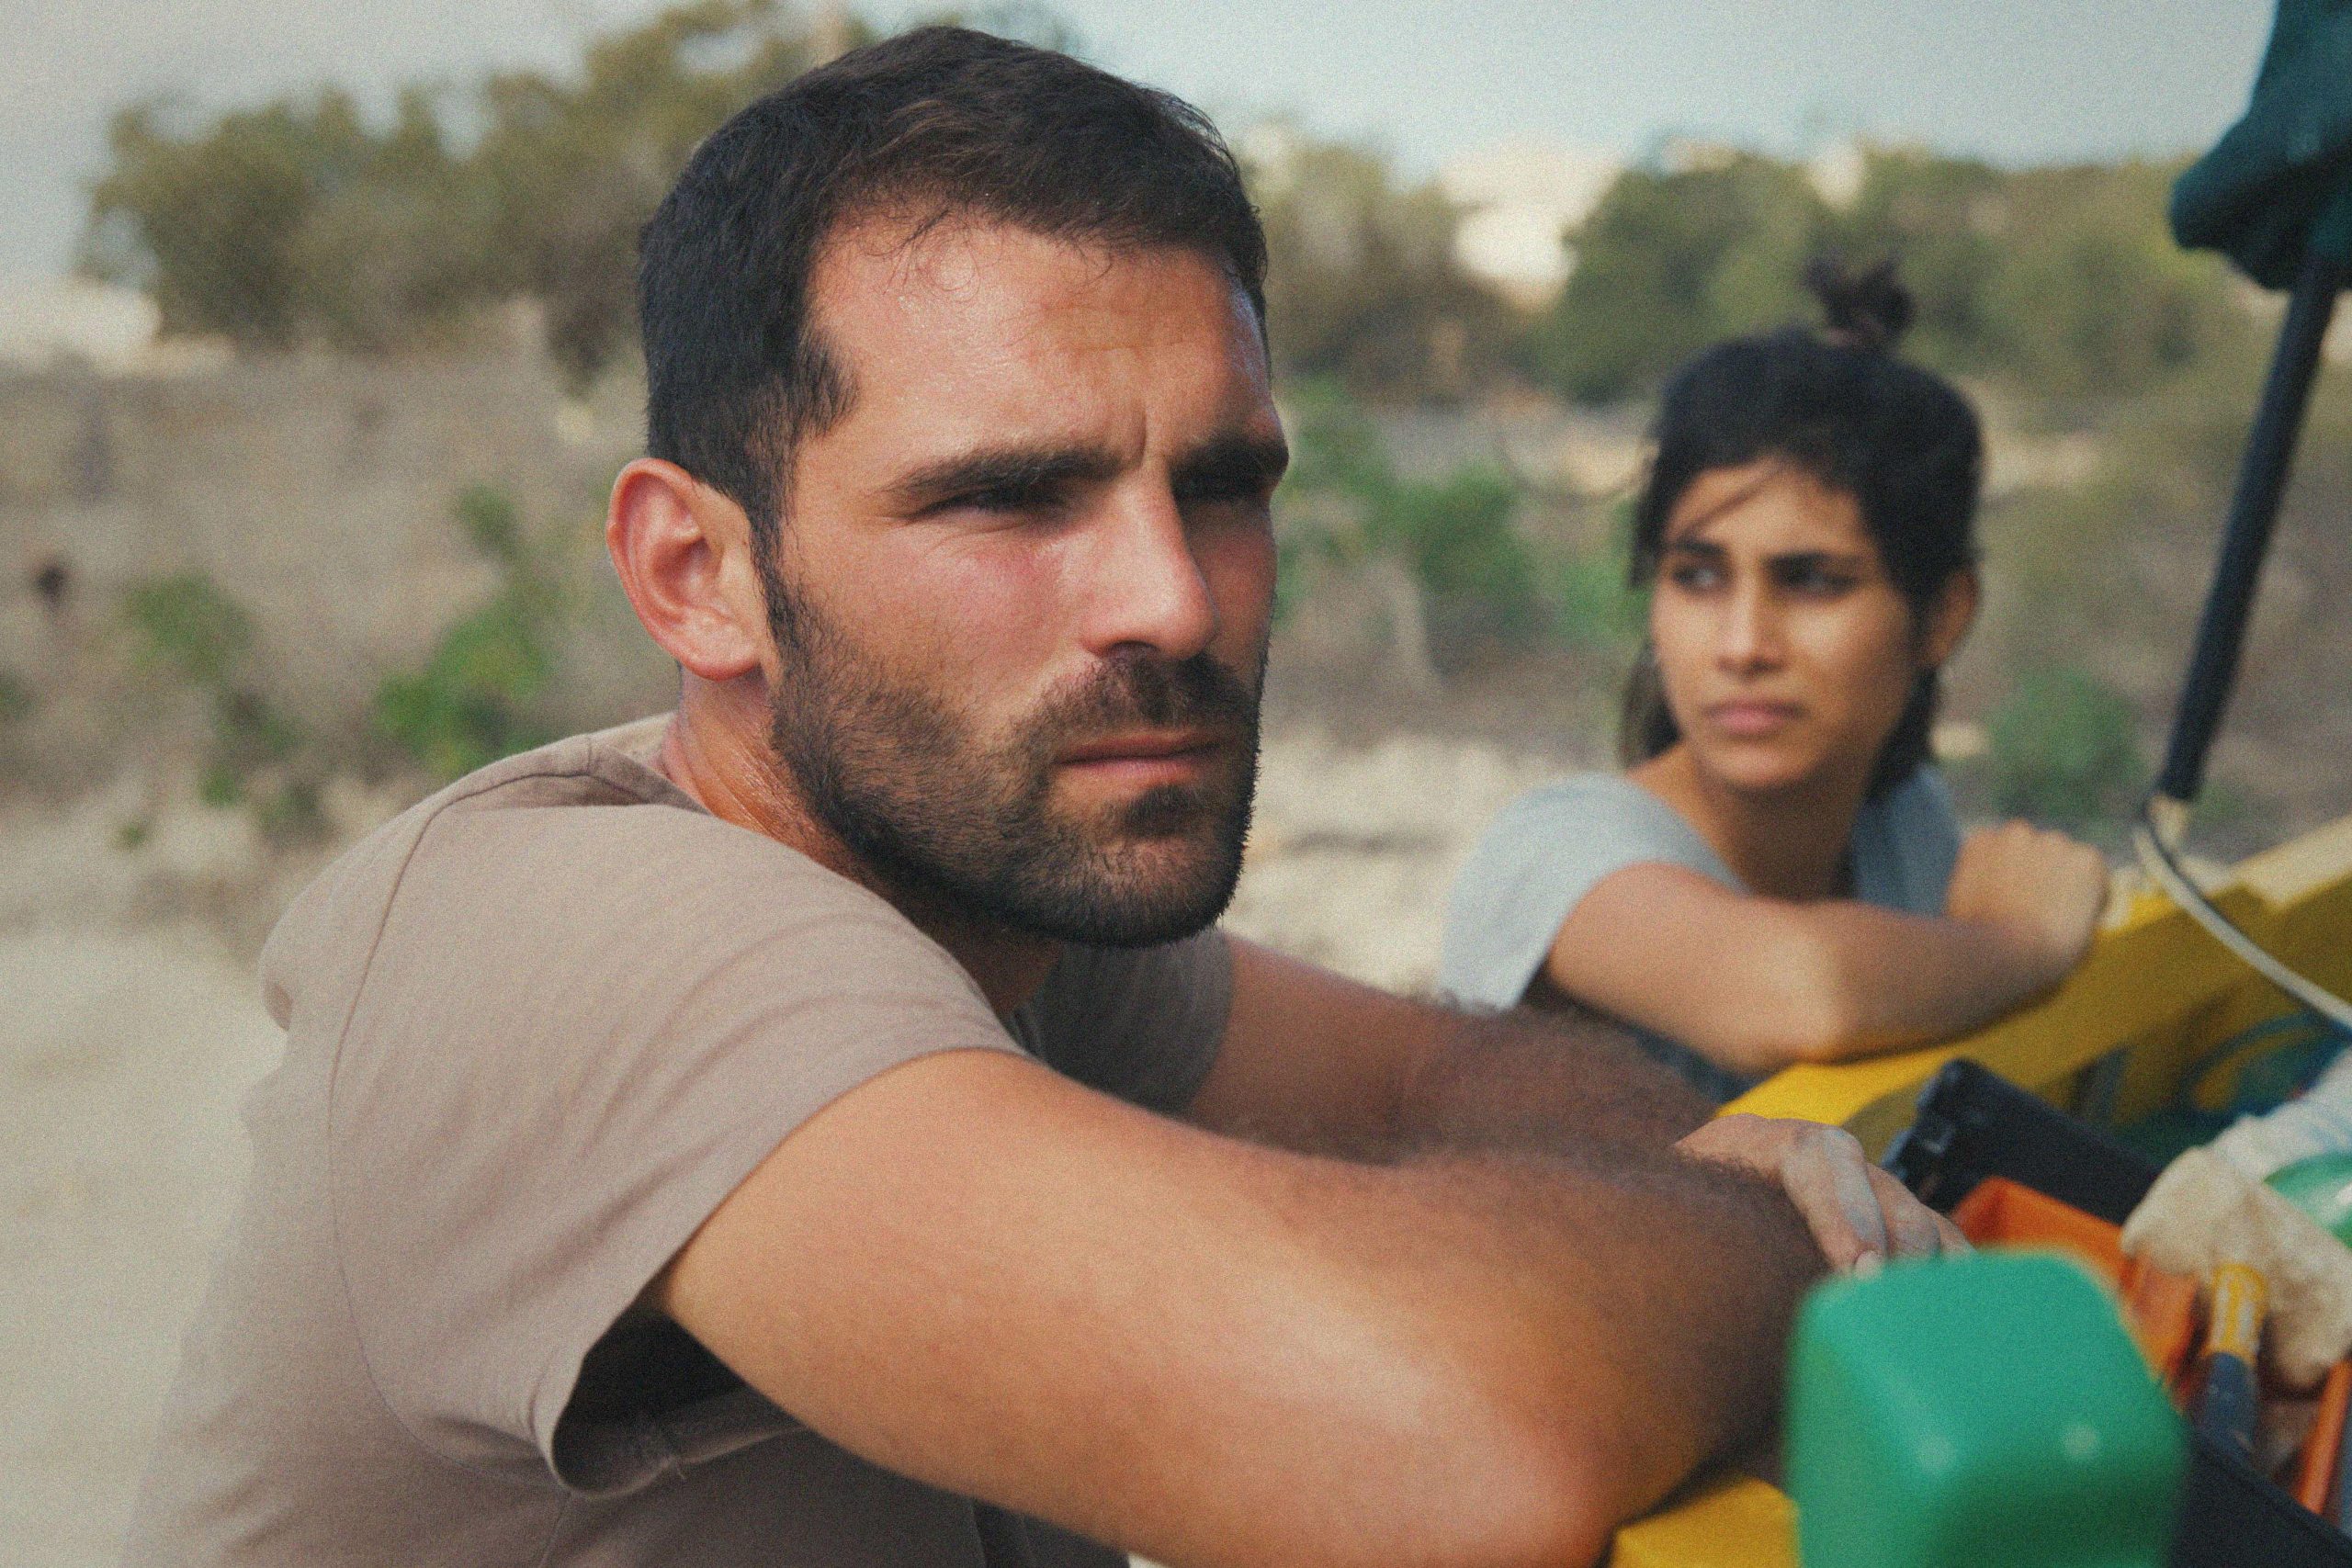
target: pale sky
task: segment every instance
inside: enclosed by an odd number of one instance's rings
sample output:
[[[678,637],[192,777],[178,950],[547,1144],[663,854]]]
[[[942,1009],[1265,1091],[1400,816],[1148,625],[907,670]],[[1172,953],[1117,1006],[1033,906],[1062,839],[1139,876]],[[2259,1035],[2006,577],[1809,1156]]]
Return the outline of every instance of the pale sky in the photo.
[[[2023,163],[2187,151],[2208,143],[2240,110],[2269,21],[2267,0],[1608,0],[1298,3],[1224,0],[1067,0],[1057,6],[1098,62],[1193,98],[1230,130],[1268,113],[1290,113],[1312,130],[1383,144],[1412,173],[1428,174],[1451,156],[1516,136],[1635,154],[1668,134],[1694,134],[1790,152],[1857,133]],[[53,271],[67,265],[111,110],[143,95],[174,94],[201,107],[242,104],[334,81],[379,102],[400,83],[431,76],[460,85],[496,66],[566,64],[599,24],[651,14],[644,0],[381,0],[368,6],[296,0],[0,0],[0,271]],[[918,0],[879,0],[854,10],[888,26],[942,8]]]

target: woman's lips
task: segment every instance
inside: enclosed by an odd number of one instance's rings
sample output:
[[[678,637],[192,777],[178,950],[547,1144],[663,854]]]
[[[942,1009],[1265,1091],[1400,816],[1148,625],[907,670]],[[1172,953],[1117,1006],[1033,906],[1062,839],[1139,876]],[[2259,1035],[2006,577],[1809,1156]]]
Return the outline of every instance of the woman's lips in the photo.
[[[1704,711],[1712,726],[1721,732],[1736,738],[1759,738],[1775,733],[1803,715],[1800,704],[1755,700],[1737,700],[1711,705]]]

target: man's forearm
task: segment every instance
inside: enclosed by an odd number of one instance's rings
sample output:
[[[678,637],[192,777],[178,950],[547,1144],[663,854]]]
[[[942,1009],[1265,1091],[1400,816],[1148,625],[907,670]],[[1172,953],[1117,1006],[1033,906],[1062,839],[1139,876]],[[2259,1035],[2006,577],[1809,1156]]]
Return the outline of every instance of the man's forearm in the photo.
[[[1684,1080],[1640,1051],[1623,1029],[1593,1015],[1521,1009],[1493,1016],[1432,1010],[1430,1045],[1399,1090],[1396,1137],[1401,1148],[1468,1147],[1555,1149],[1581,1143],[1667,1146],[1707,1121],[1715,1108]]]
[[[1713,1107],[1681,1080],[1641,1053],[1619,1029],[1595,1019],[1521,1011],[1487,1017],[1398,997],[1234,938],[1234,1002],[1217,1060],[1184,1115],[1210,1130],[1291,1148],[1379,1161],[1444,1145],[1544,1149],[1580,1141],[1663,1147],[1706,1121]]]
[[[1551,1155],[1503,1151],[1450,1152],[1408,1162],[1403,1175],[1424,1172],[1443,1189],[1448,1207],[1487,1216],[1489,1260],[1550,1298],[1558,1350],[1569,1362],[1555,1395],[1601,1421],[1609,1452],[1594,1461],[1607,1484],[1609,1516],[1622,1519],[1646,1508],[1697,1466],[1750,1445],[1765,1433],[1779,1404],[1787,1338],[1800,1296],[1825,1270],[1806,1226],[1784,1193],[1770,1183],[1655,1150],[1617,1147]],[[1470,1254],[1486,1248],[1454,1238]]]

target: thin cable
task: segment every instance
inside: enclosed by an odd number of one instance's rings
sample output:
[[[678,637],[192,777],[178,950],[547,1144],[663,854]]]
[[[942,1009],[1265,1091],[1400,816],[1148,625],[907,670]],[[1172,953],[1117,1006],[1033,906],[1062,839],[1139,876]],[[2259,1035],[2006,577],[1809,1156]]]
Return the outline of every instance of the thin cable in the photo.
[[[2342,1029],[2352,1032],[2352,1003],[2337,997],[2266,952],[2209,901],[2176,862],[2170,846],[2186,827],[2188,808],[2185,804],[2158,795],[2148,800],[2132,837],[2142,866],[2178,906],[2226,948],[2288,995]]]

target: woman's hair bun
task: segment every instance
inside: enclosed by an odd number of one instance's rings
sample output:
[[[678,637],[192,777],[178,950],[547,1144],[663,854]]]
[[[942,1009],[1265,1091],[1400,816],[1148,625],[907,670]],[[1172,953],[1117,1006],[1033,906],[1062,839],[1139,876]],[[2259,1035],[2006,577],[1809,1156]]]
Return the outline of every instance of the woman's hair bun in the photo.
[[[1895,262],[1888,257],[1861,271],[1851,271],[1838,255],[1823,255],[1807,265],[1804,282],[1819,302],[1825,316],[1826,338],[1838,345],[1866,350],[1890,351],[1914,319],[1915,308],[1910,292],[1897,280]]]

